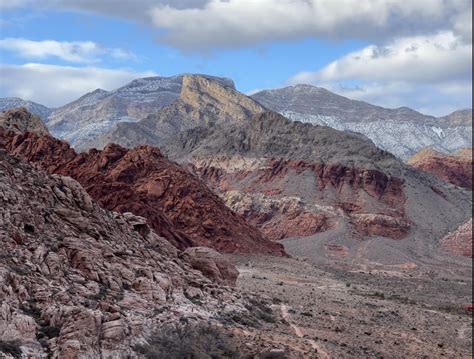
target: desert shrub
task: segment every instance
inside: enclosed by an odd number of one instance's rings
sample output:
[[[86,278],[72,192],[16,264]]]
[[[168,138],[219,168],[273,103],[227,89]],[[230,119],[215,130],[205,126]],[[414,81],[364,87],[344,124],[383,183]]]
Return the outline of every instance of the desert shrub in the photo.
[[[135,351],[141,354],[146,358],[151,359],[206,359],[229,358],[240,358],[230,335],[223,329],[214,325],[208,324],[187,324],[185,325],[171,325],[161,328],[153,334],[146,345],[138,345],[134,347]]]
[[[11,355],[15,358],[21,358],[22,354],[22,351],[18,342],[14,341],[0,341],[0,354],[3,353]],[[0,357],[2,357],[1,354]]]
[[[58,337],[60,333],[60,327],[56,326],[44,326],[39,329],[39,332],[37,336],[39,338],[46,337],[50,339],[53,338]]]

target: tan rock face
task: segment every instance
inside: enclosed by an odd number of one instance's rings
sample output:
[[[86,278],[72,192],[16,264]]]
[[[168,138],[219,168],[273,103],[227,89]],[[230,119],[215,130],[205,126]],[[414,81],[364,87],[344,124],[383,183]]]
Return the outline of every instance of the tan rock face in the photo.
[[[440,243],[442,248],[454,254],[459,256],[472,257],[472,248],[473,244],[472,239],[473,235],[472,228],[472,219],[461,226],[458,229],[441,239]]]
[[[407,163],[414,167],[423,171],[430,173],[443,180],[457,186],[472,190],[472,168],[473,164],[472,159],[472,148],[467,148],[459,151],[452,155],[443,154],[431,149],[424,149],[410,159]]]
[[[264,112],[265,108],[250,98],[241,94],[232,88],[224,86],[216,81],[213,81],[201,76],[189,75],[183,76],[183,84],[180,97],[182,101],[196,109],[203,109],[207,107],[214,108],[213,116],[223,122],[230,121],[242,121],[254,114]]]
[[[282,246],[264,238],[261,233],[225,206],[222,200],[216,195],[201,181],[180,166],[167,160],[156,147],[142,146],[132,150],[125,149],[116,145],[109,145],[102,151],[92,150],[87,153],[78,154],[65,143],[48,136],[40,137],[32,133],[18,134],[0,128],[0,147],[4,147],[14,155],[36,164],[50,172],[72,177],[81,183],[89,194],[104,208],[122,213],[129,212],[146,218],[148,223],[155,231],[179,248],[186,248],[193,245],[209,246],[222,252],[284,254]]]
[[[219,322],[220,318],[249,315],[249,304],[238,294],[228,288],[221,288],[180,258],[175,248],[148,228],[144,219],[128,213],[124,215],[107,211],[98,206],[75,180],[36,170],[0,149],[0,243],[2,247],[0,266],[0,342],[14,342],[15,347],[28,357],[75,358],[88,358],[105,357],[116,358],[135,357],[134,345],[145,342],[151,333],[165,324],[170,325],[184,321],[209,321],[228,327],[229,321]],[[235,268],[212,250],[196,249],[192,257],[205,266],[201,270],[213,268],[214,280],[235,282],[236,275]]]
[[[49,134],[48,130],[39,117],[34,115],[29,112],[26,108],[22,107],[23,108],[13,109],[0,113],[0,127],[8,129],[16,133],[32,132],[41,135],[45,135]]]

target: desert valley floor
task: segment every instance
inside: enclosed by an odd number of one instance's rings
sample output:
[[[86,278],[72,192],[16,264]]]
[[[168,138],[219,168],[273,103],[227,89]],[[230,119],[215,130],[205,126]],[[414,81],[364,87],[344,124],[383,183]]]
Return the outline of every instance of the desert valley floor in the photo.
[[[240,273],[237,283],[239,289],[268,297],[273,303],[272,309],[280,322],[289,328],[278,333],[260,331],[249,334],[255,336],[267,336],[276,342],[275,349],[286,350],[293,353],[287,357],[305,358],[471,358],[472,342],[472,318],[466,309],[466,304],[472,302],[472,282],[467,274],[471,269],[466,265],[464,274],[446,269],[437,273],[426,268],[422,269],[409,265],[380,266],[370,262],[365,266],[340,265],[335,260],[325,265],[315,265],[310,258],[296,256],[292,258],[275,258],[264,256],[234,256],[230,258],[237,266]],[[284,248],[291,254],[294,247],[289,239]]]

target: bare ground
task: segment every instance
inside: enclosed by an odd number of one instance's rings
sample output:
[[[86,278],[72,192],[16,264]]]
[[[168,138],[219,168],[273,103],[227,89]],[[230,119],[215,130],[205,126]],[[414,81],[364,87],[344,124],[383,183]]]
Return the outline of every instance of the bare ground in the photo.
[[[335,260],[330,264],[312,264],[306,259],[259,256],[230,256],[240,272],[237,286],[244,291],[257,293],[271,299],[276,320],[273,334],[270,326],[265,332],[254,332],[252,336],[260,335],[274,338],[274,349],[286,349],[293,352],[285,357],[322,358],[472,358],[472,318],[465,309],[465,304],[472,302],[471,278],[437,273],[433,268],[415,267],[408,265],[377,266],[372,263],[365,267],[361,265],[350,267]]]

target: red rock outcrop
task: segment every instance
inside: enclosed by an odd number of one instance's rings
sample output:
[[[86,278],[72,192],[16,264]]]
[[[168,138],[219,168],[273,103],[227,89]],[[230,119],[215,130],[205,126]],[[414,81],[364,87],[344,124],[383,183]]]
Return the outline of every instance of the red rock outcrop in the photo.
[[[453,184],[457,186],[472,190],[472,171],[473,167],[472,154],[472,148],[463,149],[452,155],[442,154],[430,148],[421,151],[411,158],[407,163],[418,169],[432,174],[445,181]]]
[[[472,228],[472,219],[461,226],[458,229],[442,238],[440,242],[442,248],[443,248],[451,253],[459,256],[472,257],[472,249],[473,243],[472,239],[473,235]]]
[[[211,247],[221,252],[284,254],[282,246],[264,238],[261,233],[225,206],[221,199],[216,195],[200,180],[178,165],[167,160],[156,147],[142,146],[129,150],[116,145],[109,145],[103,151],[91,150],[87,153],[78,154],[65,143],[48,136],[41,136],[31,133],[17,134],[0,128],[0,146],[6,148],[10,153],[45,169],[49,172],[72,177],[81,183],[89,194],[104,208],[122,213],[129,212],[147,218],[148,224],[160,235],[164,237],[179,248],[184,248],[195,245]]]
[[[403,180],[389,176],[377,170],[365,170],[339,164],[309,163],[301,160],[230,158],[200,158],[194,160],[192,169],[218,191],[229,207],[260,228],[265,235],[272,239],[308,236],[334,228],[337,222],[342,220],[347,221],[360,236],[382,236],[395,239],[403,239],[410,229],[410,223],[405,216],[405,195],[403,191]]]

